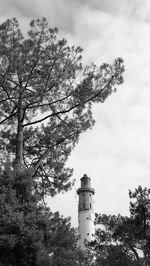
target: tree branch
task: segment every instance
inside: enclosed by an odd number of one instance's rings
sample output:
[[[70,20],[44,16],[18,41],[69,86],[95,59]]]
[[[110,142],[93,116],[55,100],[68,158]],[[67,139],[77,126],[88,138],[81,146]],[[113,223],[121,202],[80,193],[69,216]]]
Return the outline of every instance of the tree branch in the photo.
[[[13,104],[17,105],[17,103],[11,99],[14,99],[11,97],[10,96],[7,90],[7,88],[6,90],[2,84],[1,85],[2,90],[3,89],[6,94],[8,98]]]
[[[42,122],[43,121],[55,115],[63,114],[67,113],[80,106],[81,105],[83,105],[91,101],[97,97],[102,93],[104,93],[107,88],[111,83],[113,79],[114,76],[112,76],[112,77],[109,81],[104,87],[104,88],[94,95],[85,101],[81,103],[79,103],[73,106],[66,110],[59,111],[55,113],[50,114],[46,116],[45,117],[35,121],[28,123],[27,123],[23,125],[24,127],[27,126]],[[52,103],[50,104],[56,103],[56,101]]]
[[[137,252],[133,246],[133,245],[128,242],[125,238],[123,238],[121,234],[117,231],[118,236],[120,237],[122,242],[123,242],[128,246],[131,251],[132,249],[132,253],[133,252],[135,256],[138,261],[141,261]],[[115,234],[115,229],[113,230],[114,232]]]
[[[14,112],[16,108],[16,105],[11,112],[11,114],[7,117],[1,121],[0,120],[0,124],[2,124],[9,119],[16,115],[18,111],[17,110],[14,114]]]
[[[21,88],[20,84],[16,82],[8,77],[4,77],[6,76],[1,74],[0,75],[1,78],[5,78],[9,81],[13,83],[15,85],[17,86],[15,87],[20,87]]]
[[[63,101],[70,97],[72,95],[72,91],[71,93],[64,97],[53,102],[49,103],[41,104],[32,106],[31,107],[29,103],[27,106],[27,109],[35,108],[38,107],[49,106],[58,102]],[[33,104],[38,102],[41,100],[39,100],[33,103],[30,104]]]
[[[37,58],[32,67],[31,68],[30,72],[27,79],[26,83],[24,87],[23,92],[25,91],[28,85],[28,83],[36,66],[39,60],[39,55],[41,40],[42,36],[44,27],[44,23],[43,23],[39,38],[38,43]]]
[[[15,99],[14,97],[12,98],[7,98],[0,101],[0,104],[8,100],[12,101],[10,100]],[[13,101],[13,103],[14,103],[14,102]]]
[[[44,153],[34,165],[34,170],[37,170],[41,164],[42,161],[46,158],[50,151],[48,148]],[[66,138],[62,138],[56,142],[55,146],[59,145],[64,142]]]

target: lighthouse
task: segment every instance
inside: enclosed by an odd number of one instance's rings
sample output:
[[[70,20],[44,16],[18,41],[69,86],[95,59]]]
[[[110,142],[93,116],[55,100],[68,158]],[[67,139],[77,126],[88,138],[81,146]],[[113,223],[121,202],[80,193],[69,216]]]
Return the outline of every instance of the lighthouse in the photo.
[[[94,222],[95,218],[93,202],[93,196],[95,192],[93,188],[91,186],[91,179],[85,174],[81,179],[81,186],[77,191],[78,197],[79,195],[78,212],[79,232],[79,245],[82,250],[85,250],[86,248],[85,244],[90,241],[94,240],[95,228]]]

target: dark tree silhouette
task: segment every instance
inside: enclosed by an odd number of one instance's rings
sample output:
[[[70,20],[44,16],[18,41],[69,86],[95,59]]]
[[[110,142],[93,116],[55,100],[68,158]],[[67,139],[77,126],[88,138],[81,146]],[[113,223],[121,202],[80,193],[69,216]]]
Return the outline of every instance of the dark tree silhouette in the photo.
[[[91,266],[91,257],[86,254],[79,249],[77,241],[78,239],[77,229],[71,228],[70,218],[61,217],[58,212],[52,213],[49,208],[45,206],[39,200],[39,194],[32,193],[32,179],[27,174],[25,179],[19,179],[15,172],[11,170],[10,164],[7,162],[3,174],[0,174],[0,253],[0,265],[3,266],[57,266],[63,266],[68,265],[73,266],[84,265]]]
[[[130,204],[130,217],[125,217],[120,215],[116,216],[115,215],[97,214],[96,217],[96,224],[101,226],[96,233],[96,241],[90,244],[95,249],[98,263],[102,262],[106,265],[141,265],[146,266],[150,265],[150,189],[144,188],[140,186],[133,192],[129,190]],[[120,260],[118,259],[120,256]]]

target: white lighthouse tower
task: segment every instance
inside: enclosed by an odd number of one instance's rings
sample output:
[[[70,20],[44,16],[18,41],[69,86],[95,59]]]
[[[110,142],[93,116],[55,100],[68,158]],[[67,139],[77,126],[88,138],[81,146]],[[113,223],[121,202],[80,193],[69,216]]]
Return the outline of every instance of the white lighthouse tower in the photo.
[[[91,179],[85,174],[81,179],[81,186],[77,191],[77,193],[79,197],[78,211],[79,231],[79,245],[83,251],[84,250],[86,249],[85,244],[87,241],[91,241],[94,240],[95,228],[94,222],[95,218],[94,210],[93,205],[93,196],[95,192],[93,188],[91,186]]]

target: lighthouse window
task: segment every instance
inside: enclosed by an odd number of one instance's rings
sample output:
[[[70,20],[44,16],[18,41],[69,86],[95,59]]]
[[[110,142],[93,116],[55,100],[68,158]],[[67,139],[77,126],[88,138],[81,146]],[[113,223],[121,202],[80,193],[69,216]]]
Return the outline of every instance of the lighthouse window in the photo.
[[[85,204],[83,202],[83,210],[85,208]]]
[[[90,204],[90,210],[91,208],[91,202]]]
[[[86,234],[89,235],[89,233]]]
[[[89,194],[90,196],[92,195],[90,194]]]

